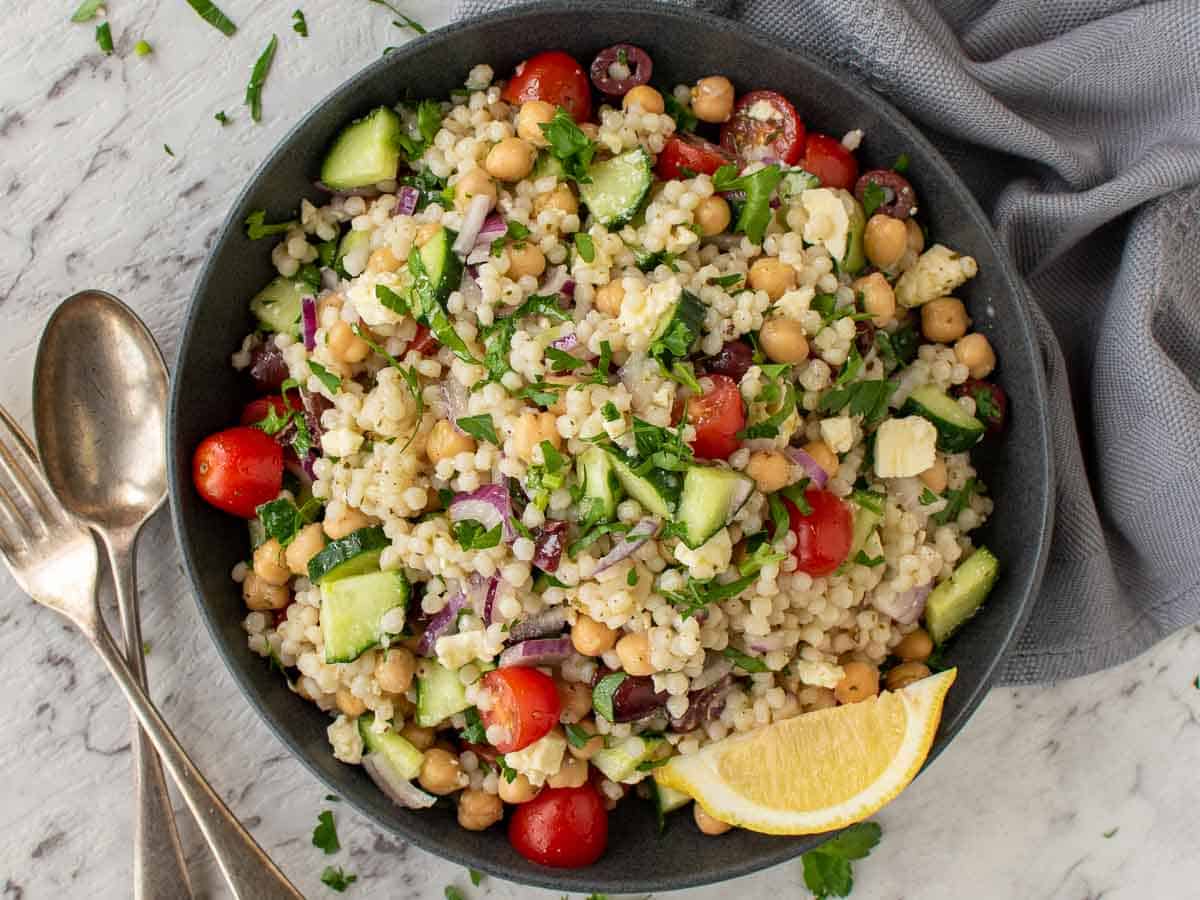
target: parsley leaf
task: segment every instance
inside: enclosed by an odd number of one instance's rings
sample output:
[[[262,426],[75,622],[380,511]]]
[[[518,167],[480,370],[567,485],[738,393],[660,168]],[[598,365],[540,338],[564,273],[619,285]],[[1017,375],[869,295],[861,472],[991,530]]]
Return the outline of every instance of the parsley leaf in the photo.
[[[495,239],[491,244],[490,252],[492,256],[499,257],[506,244],[522,242],[531,235],[529,228],[517,220],[507,220],[506,225],[506,230],[505,234]]]
[[[694,131],[698,124],[698,119],[692,111],[690,107],[680,102],[670,93],[665,93],[663,97],[665,112],[673,118],[676,124],[676,132],[687,132]]]
[[[322,811],[318,817],[318,824],[314,829],[312,835],[312,845],[323,850],[326,855],[337,853],[340,847],[332,811]]]
[[[214,119],[219,122],[223,126],[229,124],[230,120],[225,111],[221,110],[214,115]]]
[[[732,163],[718,169],[714,176],[714,188],[719,191],[743,190],[747,197],[742,205],[733,230],[743,233],[755,244],[761,244],[772,213],[769,200],[783,176],[783,172],[779,165],[771,164],[749,175],[736,176],[736,168]]]
[[[863,369],[864,361],[855,344],[851,343],[850,350],[847,359],[842,369],[834,383],[834,387],[841,387],[852,381]]]
[[[472,706],[465,711],[464,716],[467,724],[465,728],[460,731],[459,735],[461,739],[467,742],[477,744],[487,744],[486,729],[482,722],[481,717],[476,707]]]
[[[577,749],[585,747],[593,736],[577,724],[567,724],[564,727],[569,744]]]
[[[385,0],[370,0],[368,1],[385,7],[402,21],[394,21],[393,25],[402,28],[409,28],[419,35],[423,35],[427,33],[427,29],[418,22],[400,11]]]
[[[210,0],[187,0],[188,4],[195,11],[207,22],[227,37],[231,37],[236,31],[236,25]]]
[[[577,125],[571,115],[559,106],[552,121],[538,125],[549,144],[549,153],[563,163],[564,174],[569,178],[579,183],[588,183],[592,180],[587,174],[587,169],[593,158],[597,147]]]
[[[462,549],[466,551],[488,549],[496,546],[500,543],[502,530],[502,522],[490,530],[485,529],[484,525],[476,520],[470,519],[465,519],[453,524],[452,533]]]
[[[509,766],[503,755],[498,755],[495,760],[501,774],[509,784],[514,782],[518,774],[516,770]]]
[[[995,402],[993,392],[990,387],[978,387],[971,391],[971,395],[976,404],[976,418],[986,421],[999,417],[1001,413]]]
[[[381,346],[370,338],[356,322],[352,327],[353,333],[364,340],[372,351],[386,358],[389,364],[401,373],[416,404],[416,412],[413,430],[403,448],[401,452],[409,446],[419,432],[420,424],[425,408],[424,398],[418,376],[414,367],[405,368],[390,354]],[[381,288],[386,291],[387,289],[380,285],[377,290]]]
[[[310,359],[307,364],[312,374],[316,376],[326,389],[332,393],[337,393],[341,387],[341,378],[335,374],[331,372],[321,364]]]
[[[587,263],[592,263],[595,258],[595,249],[593,240],[590,235],[583,232],[575,232],[573,239],[576,248],[581,258]]]
[[[779,541],[786,533],[790,526],[790,518],[787,510],[778,494],[773,493],[767,496],[768,503],[773,526],[773,531],[771,537],[772,542]]]
[[[440,105],[437,100],[423,99],[416,106],[415,134],[410,124],[408,132],[399,134],[397,140],[410,162],[420,158],[426,149],[433,141],[440,129],[442,114]]]
[[[341,867],[335,868],[331,866],[327,866],[323,871],[321,877],[322,883],[339,893],[344,892],[349,885],[357,881],[357,876],[352,874],[345,873]]]
[[[149,42],[141,38],[135,45],[134,50],[135,55],[142,57],[148,56],[153,53],[153,48]]]
[[[822,396],[819,403],[820,412],[834,413],[848,407],[851,414],[864,416],[864,424],[870,426],[880,421],[886,416],[888,409],[888,400],[898,387],[898,383],[890,380],[877,379],[856,382],[842,387],[832,389]]]
[[[98,13],[101,7],[105,6],[106,0],[83,0],[69,20],[75,23],[82,23],[87,22],[94,18]]]
[[[547,347],[546,352],[546,358],[551,362],[551,370],[556,373],[566,372],[571,371],[587,364],[585,360],[578,358],[563,350],[553,347]]]
[[[892,165],[892,170],[900,174],[904,174],[908,171],[910,160],[907,153],[901,153]]]
[[[416,188],[419,194],[416,209],[418,211],[422,210],[432,203],[436,203],[444,208],[448,208],[453,205],[453,190],[447,186],[446,179],[439,178],[427,168],[421,168],[416,174],[403,176],[399,180],[399,184]]]
[[[484,876],[482,872],[472,869],[468,869],[469,877],[473,886],[479,886]]]
[[[708,281],[709,284],[725,288],[733,287],[738,284],[745,278],[744,274],[735,272],[726,275],[710,278]]]
[[[864,550],[860,549],[853,558],[854,563],[870,567],[875,567],[884,564],[885,560],[884,556],[872,557],[868,556]]]
[[[445,887],[444,892],[445,900],[466,900],[462,892],[456,887],[452,885]]]
[[[110,25],[108,22],[103,22],[97,26],[95,34],[96,42],[100,51],[106,55],[111,55],[114,48]]]
[[[881,830],[878,824],[871,822],[855,824],[836,837],[802,855],[803,872],[805,884],[817,900],[831,897],[845,897],[851,892],[853,885],[851,861],[866,857],[880,840]]]
[[[266,211],[259,209],[251,212],[246,218],[244,222],[248,239],[256,240],[277,234],[285,233],[288,229],[299,224],[296,220],[269,224],[265,223]],[[218,113],[219,119],[224,125],[227,119],[222,119],[225,113]]]
[[[869,219],[879,207],[886,202],[886,194],[882,187],[872,179],[869,178],[863,194],[863,203],[865,216]]]
[[[755,583],[759,574],[754,573],[725,584],[721,584],[714,581],[697,581],[690,578],[682,591],[676,592],[664,592],[664,596],[674,605],[682,609],[684,618],[689,618],[710,604],[735,597]]]
[[[573,559],[584,549],[606,534],[613,533],[627,533],[630,529],[629,525],[618,522],[597,524],[568,547],[568,556]]]
[[[593,689],[592,701],[594,710],[609,721],[614,721],[615,717],[613,706],[613,701],[615,694],[621,685],[629,676],[624,672],[614,672],[601,679]]]
[[[521,320],[534,315],[543,315],[559,321],[567,321],[572,317],[560,308],[558,295],[532,295],[510,315],[495,322],[481,333],[485,351],[483,363],[489,374],[489,381],[498,381],[510,370],[509,359],[513,337]],[[555,402],[552,398],[548,403],[538,405],[551,405]]]
[[[413,311],[417,318],[425,323],[440,343],[449,349],[464,362],[475,364],[479,362],[471,353],[465,342],[453,327],[448,316],[437,300],[426,269],[419,253],[411,253],[409,257],[409,269],[416,282],[413,292]]]
[[[299,508],[289,497],[281,497],[257,507],[256,512],[259,520],[268,536],[277,539],[282,546],[287,547],[303,527],[314,519],[321,504],[312,498]]]
[[[460,429],[478,440],[485,440],[497,446],[501,443],[498,437],[491,414],[482,414],[474,416],[458,418],[455,423]]]
[[[808,516],[812,514],[812,510],[811,506],[808,502],[805,494],[809,479],[805,478],[798,482],[781,489],[778,493],[794,505],[802,516]]]
[[[760,673],[769,671],[768,667],[763,660],[749,655],[732,647],[727,647],[722,651],[722,655],[734,662],[734,664],[748,673]]]
[[[163,148],[165,153],[173,158],[176,155],[170,146],[164,143]]]
[[[911,325],[906,324],[890,334],[882,330],[876,331],[875,340],[876,346],[889,372],[907,364],[916,356],[919,340],[914,329]]]
[[[245,105],[249,106],[252,120],[256,122],[261,121],[261,98],[262,88],[271,67],[278,43],[277,37],[273,34],[271,39],[255,63],[248,83],[244,100]]]
[[[292,15],[294,21],[293,26],[293,30],[301,36],[307,38],[309,35],[306,19],[302,10],[296,9]]]
[[[945,525],[956,521],[959,515],[969,504],[972,494],[980,492],[980,486],[974,477],[967,480],[961,489],[949,491],[946,496],[947,504],[943,510],[931,516],[932,521],[939,525]]]
[[[605,421],[612,422],[621,419],[621,414],[615,405],[612,401],[607,401],[601,409],[601,413]]]
[[[526,399],[539,406],[546,407],[554,405],[557,401],[559,396],[558,392],[565,389],[566,385],[558,385],[541,381],[537,381],[520,389],[514,396],[520,399]]]

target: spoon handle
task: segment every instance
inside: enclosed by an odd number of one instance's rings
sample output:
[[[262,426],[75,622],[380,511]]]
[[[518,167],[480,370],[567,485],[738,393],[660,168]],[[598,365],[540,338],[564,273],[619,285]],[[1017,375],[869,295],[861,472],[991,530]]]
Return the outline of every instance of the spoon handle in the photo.
[[[234,896],[240,900],[304,900],[303,896],[290,882],[234,816],[188,756],[156,708],[139,685],[106,629],[102,626],[84,629],[95,649],[109,668],[196,820]]]
[[[134,718],[132,743],[135,797],[134,859],[133,875],[135,900],[186,900],[192,896],[185,860],[162,768],[152,743]],[[145,691],[147,684],[146,669],[140,625],[136,572],[135,535],[106,537],[105,542],[119,610],[127,662],[140,687]]]

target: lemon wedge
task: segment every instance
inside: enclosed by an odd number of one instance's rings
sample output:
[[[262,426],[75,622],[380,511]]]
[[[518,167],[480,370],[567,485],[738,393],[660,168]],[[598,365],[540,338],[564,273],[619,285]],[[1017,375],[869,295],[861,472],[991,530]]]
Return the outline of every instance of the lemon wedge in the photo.
[[[946,693],[956,678],[953,668],[862,702],[821,710],[771,724],[759,730],[719,740],[688,756],[676,756],[654,772],[657,783],[692,796],[709,814],[722,821],[757,832],[784,835],[813,834],[839,829],[867,818],[897,796],[914,778],[927,756],[937,730]]]

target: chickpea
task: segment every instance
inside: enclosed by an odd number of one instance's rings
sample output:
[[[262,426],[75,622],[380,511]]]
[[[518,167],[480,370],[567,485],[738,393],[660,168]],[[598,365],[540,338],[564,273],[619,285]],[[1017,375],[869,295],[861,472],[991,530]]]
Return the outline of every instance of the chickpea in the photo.
[[[331,514],[327,509],[325,517],[322,523],[322,527],[327,537],[336,540],[346,536],[370,524],[368,517],[356,508],[343,504],[341,510],[338,514]]]
[[[245,604],[250,610],[259,611],[277,610],[284,609],[290,601],[290,593],[285,585],[272,585],[265,581],[254,572],[249,572],[242,584],[242,593]]]
[[[331,308],[341,310],[344,300],[343,296],[339,293],[330,293],[317,302],[317,318],[319,323],[323,319],[325,310]]]
[[[528,141],[518,137],[510,137],[502,140],[491,148],[486,157],[484,167],[489,174],[500,181],[511,182],[519,181],[529,175],[535,162],[536,150]]]
[[[364,339],[355,334],[347,321],[340,319],[328,330],[326,337],[326,344],[332,356],[338,361],[350,364],[362,362],[370,352],[369,346]]]
[[[864,239],[864,251],[870,263],[880,269],[887,270],[894,268],[905,252],[908,238],[906,226],[901,220],[878,213],[870,218],[865,226]]]
[[[650,648],[648,636],[645,631],[627,634],[617,641],[615,649],[621,663],[622,668],[628,675],[641,676],[651,675],[655,670],[650,660]]]
[[[753,478],[759,490],[765,493],[773,493],[788,485],[791,468],[790,462],[784,454],[778,451],[759,450],[752,453],[745,470],[746,474]]]
[[[286,584],[291,574],[286,564],[284,551],[279,541],[274,538],[270,538],[255,549],[253,555],[253,572],[267,584],[275,586]]]
[[[699,803],[693,803],[694,819],[699,830],[705,835],[716,836],[725,833],[731,829],[731,825],[716,818],[705,812]]]
[[[395,272],[400,268],[401,262],[388,246],[381,246],[372,251],[368,259],[365,271],[369,274],[376,274],[384,272]]]
[[[466,830],[475,831],[483,831],[503,818],[503,803],[498,796],[479,789],[468,788],[463,790],[458,799],[457,816],[459,825]]]
[[[521,416],[514,428],[513,437],[513,449],[518,457],[528,463],[532,462],[534,449],[543,441],[549,441],[556,450],[562,448],[562,439],[557,429],[557,418],[553,413],[525,411]]]
[[[553,104],[540,100],[529,100],[522,104],[517,117],[517,135],[537,148],[546,147],[550,144],[540,126],[551,122],[556,114],[556,110]]]
[[[581,377],[569,373],[561,374],[548,373],[543,380],[550,384],[564,386],[564,389],[556,391],[557,399],[547,409],[557,417],[567,413],[567,396],[571,387],[581,383]]]
[[[565,183],[560,183],[552,191],[541,193],[534,198],[533,209],[535,215],[547,210],[557,210],[567,214],[578,214],[578,200],[569,185]]]
[[[308,568],[308,562],[325,546],[325,540],[321,524],[313,522],[301,529],[286,550],[285,555],[286,565],[293,575],[307,576]]]
[[[590,713],[592,706],[592,692],[586,684],[578,682],[557,681],[556,686],[560,702],[560,721],[566,723],[576,723]]]
[[[976,332],[964,336],[957,341],[954,348],[956,357],[961,364],[966,365],[972,378],[979,379],[985,378],[994,370],[996,363],[996,356],[986,335]]]
[[[587,760],[568,755],[564,757],[559,771],[548,778],[547,783],[550,788],[576,788],[581,787],[587,782],[589,765]]]
[[[413,242],[416,247],[422,247],[430,241],[440,230],[442,226],[434,222],[425,222],[418,226],[415,233]]]
[[[826,473],[830,477],[835,477],[840,469],[840,462],[835,452],[822,440],[814,440],[804,445],[803,449]]]
[[[928,632],[923,629],[918,628],[904,636],[898,644],[893,648],[892,652],[896,657],[905,662],[926,662],[933,650],[933,641]]]
[[[578,728],[594,736],[581,747],[577,747],[568,742],[568,752],[577,759],[587,760],[604,748],[604,737],[596,733],[596,727],[591,719],[585,719],[576,724]]]
[[[910,218],[905,221],[907,249],[915,256],[920,255],[924,249],[925,245],[925,238],[924,233],[921,228],[914,219]]]
[[[411,722],[401,728],[400,735],[410,742],[417,750],[426,751],[432,747],[435,739],[435,732],[433,728],[419,726]]]
[[[476,168],[465,173],[453,185],[455,209],[463,213],[468,207],[475,196],[484,196],[488,198],[488,207],[489,211],[495,208],[498,195],[495,183],[485,170]]]
[[[760,331],[759,338],[763,351],[772,362],[793,364],[801,362],[808,358],[809,346],[801,324],[794,320],[778,316],[767,319]]]
[[[503,774],[498,778],[498,795],[504,803],[517,804],[527,802],[535,797],[540,790],[531,784],[526,775],[519,773],[510,783]]]
[[[694,210],[694,220],[704,236],[710,237],[723,233],[729,227],[731,220],[731,211],[726,199],[714,194],[701,201]]]
[[[622,102],[622,107],[626,112],[636,105],[645,113],[662,114],[665,109],[664,99],[658,91],[648,85],[638,85],[624,95]]]
[[[463,452],[474,452],[477,446],[475,440],[468,435],[462,433],[448,420],[442,419],[435,423],[427,440],[426,453],[430,462],[436,465],[440,460],[452,458]]]
[[[888,690],[897,691],[930,675],[932,670],[922,662],[910,661],[901,663],[888,671],[886,677],[886,685]]]
[[[544,254],[537,245],[529,241],[523,241],[518,243],[511,244],[505,249],[509,260],[508,277],[514,281],[526,276],[539,277],[546,269],[546,260]]]
[[[402,647],[392,647],[387,650],[382,661],[375,669],[375,677],[380,689],[386,692],[399,694],[407,692],[411,686],[416,668],[416,660],[411,651]]]
[[[790,290],[795,289],[797,282],[797,275],[794,268],[775,257],[764,256],[756,260],[749,269],[748,284],[754,290],[764,290],[772,301],[777,300]]]
[[[446,795],[464,786],[467,780],[463,777],[457,755],[438,747],[432,747],[424,752],[422,764],[418,779],[421,786],[427,791],[436,795]]]
[[[362,700],[345,688],[340,688],[336,691],[335,699],[338,710],[350,718],[356,718],[362,715],[366,710],[366,705]]]
[[[948,484],[948,473],[944,457],[936,456],[934,465],[917,475],[923,484],[936,494],[944,492]]]
[[[593,307],[606,315],[616,318],[620,315],[625,292],[622,280],[618,279],[607,283],[596,290],[593,300]]]
[[[590,657],[598,657],[612,649],[617,640],[618,632],[601,623],[596,621],[585,615],[580,614],[571,630],[571,638],[574,648],[582,655]]]
[[[724,123],[731,117],[734,100],[734,88],[729,79],[723,76],[709,76],[699,80],[691,90],[691,104],[693,112],[699,120],[711,123]]]
[[[965,307],[960,300],[950,297],[942,297],[925,303],[921,308],[922,334],[931,341],[943,343],[955,341],[966,333],[969,321]]]
[[[804,711],[809,712],[833,707],[837,705],[837,700],[834,690],[824,687],[812,685],[806,685],[797,690],[797,700]]]
[[[844,677],[833,690],[838,703],[847,704],[861,701],[879,694],[879,672],[877,667],[868,663],[857,661],[851,661],[843,664]]]
[[[863,311],[871,314],[873,323],[881,329],[896,317],[896,303],[893,289],[884,276],[879,271],[855,280],[851,286],[857,295],[861,293]]]

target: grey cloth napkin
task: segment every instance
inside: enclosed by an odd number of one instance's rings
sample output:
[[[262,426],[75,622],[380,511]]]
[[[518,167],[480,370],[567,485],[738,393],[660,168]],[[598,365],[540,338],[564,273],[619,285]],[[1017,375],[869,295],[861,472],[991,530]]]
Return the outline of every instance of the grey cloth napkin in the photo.
[[[1119,663],[1200,617],[1200,0],[1143,3],[1115,0],[873,0],[676,0],[680,4],[736,18],[855,74],[922,125],[975,193],[1028,283],[1050,390],[1050,416],[1057,474],[1056,524],[1046,577],[1028,625],[1005,662],[1002,682],[1028,683],[1074,677]],[[514,6],[505,0],[460,0],[460,17]]]

